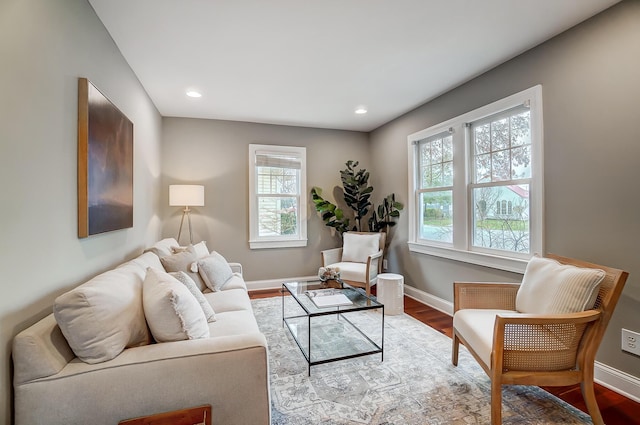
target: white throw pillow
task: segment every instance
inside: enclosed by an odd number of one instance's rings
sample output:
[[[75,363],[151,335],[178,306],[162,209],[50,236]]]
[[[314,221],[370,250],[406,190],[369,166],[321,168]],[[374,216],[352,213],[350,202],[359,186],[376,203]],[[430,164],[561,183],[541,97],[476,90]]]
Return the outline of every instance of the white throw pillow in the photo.
[[[192,293],[199,303],[207,319],[207,322],[213,322],[216,320],[215,313],[212,307],[202,293],[198,288],[193,280],[185,272],[179,271],[181,272],[174,272],[168,273],[182,283]]]
[[[208,338],[210,334],[206,317],[197,300],[189,290],[175,278],[164,272],[149,268],[143,284],[143,308],[152,334],[156,341],[161,342],[176,341],[190,339]]]
[[[377,253],[380,249],[380,233],[368,234],[360,234],[349,232],[345,232],[343,235],[343,245],[342,262],[351,262],[366,263],[369,256]]]
[[[577,267],[572,265],[564,265],[552,259],[541,257],[534,255],[529,262],[526,268],[522,283],[516,297],[516,310],[521,313],[536,314],[560,314],[584,311],[593,308],[598,294],[600,283],[604,280],[605,274],[604,270]]]
[[[57,322],[70,347],[78,358],[86,363],[95,364],[113,359],[127,347],[141,346],[150,343],[151,339],[142,307],[142,295],[143,275],[136,264],[130,263],[108,271],[97,276],[85,283],[57,297],[54,303],[53,310]]]
[[[146,252],[152,252],[160,258],[171,255],[173,252],[174,248],[179,246],[178,242],[173,238],[165,238],[160,241],[156,242],[153,246],[148,248],[143,251]]]
[[[206,285],[214,292],[222,290],[225,284],[233,275],[233,271],[225,258],[214,250],[210,255],[197,261],[199,272]]]
[[[197,258],[201,258],[205,257],[210,254],[206,245],[206,241],[202,241],[194,245],[193,243],[188,246],[175,246],[171,248],[173,254],[184,252],[188,250],[191,245],[196,254]]]

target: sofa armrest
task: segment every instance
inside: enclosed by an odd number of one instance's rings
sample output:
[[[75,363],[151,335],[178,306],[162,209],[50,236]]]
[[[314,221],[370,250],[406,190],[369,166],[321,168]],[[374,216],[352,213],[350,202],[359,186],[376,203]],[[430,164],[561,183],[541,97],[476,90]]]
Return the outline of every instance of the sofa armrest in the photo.
[[[332,249],[326,250],[321,251],[322,262],[322,266],[325,267],[332,264],[336,263],[341,262],[342,258],[342,252],[343,248],[336,248]]]
[[[114,360],[92,365],[73,359],[59,374],[15,386],[16,425],[36,423],[44,417],[52,424],[84,423],[115,424],[122,420],[172,410],[176,410],[209,403],[216,414],[216,423],[233,424],[270,424],[270,401],[267,342],[263,334],[255,332],[246,334],[156,344],[126,349]],[[112,388],[108,398],[103,397],[104,388]],[[58,409],[59,405],[73,405],[73,409]],[[82,400],[94,400],[89,403]]]
[[[238,273],[242,275],[243,272],[242,265],[243,264],[235,262],[232,262],[228,263],[231,268],[233,272]]]
[[[14,369],[14,383],[18,384],[36,379],[54,375],[60,372],[76,356],[68,344],[56,322],[54,315],[50,314],[33,325],[17,334],[13,340],[12,354]]]

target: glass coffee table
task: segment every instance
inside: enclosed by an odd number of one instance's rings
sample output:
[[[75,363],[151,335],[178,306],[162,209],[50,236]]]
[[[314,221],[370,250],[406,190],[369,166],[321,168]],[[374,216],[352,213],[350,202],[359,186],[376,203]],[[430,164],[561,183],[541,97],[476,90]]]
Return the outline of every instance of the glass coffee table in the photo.
[[[347,300],[345,304],[319,307],[311,300],[314,293],[318,296],[316,291],[324,289],[320,280],[311,282],[287,282],[282,285],[282,308],[283,326],[286,325],[308,363],[308,373],[310,377],[311,366],[380,353],[383,362],[384,332],[384,305],[378,302],[374,296],[367,297],[365,291],[345,284],[342,289],[326,289]],[[378,310],[377,314],[373,314],[367,310]]]

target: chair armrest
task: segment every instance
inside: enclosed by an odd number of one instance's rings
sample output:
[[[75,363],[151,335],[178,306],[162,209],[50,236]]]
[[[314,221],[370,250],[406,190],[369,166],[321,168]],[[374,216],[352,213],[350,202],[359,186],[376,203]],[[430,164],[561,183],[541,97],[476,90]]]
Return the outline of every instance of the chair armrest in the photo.
[[[491,370],[507,370],[512,369],[521,371],[550,370],[564,370],[574,368],[581,359],[577,358],[583,340],[583,336],[590,326],[600,319],[601,313],[595,309],[576,313],[547,315],[529,314],[497,315],[494,327],[492,359],[495,363]]]
[[[322,266],[325,267],[331,264],[341,262],[343,248],[335,248],[333,249],[325,250],[321,251],[322,261]]]
[[[242,265],[241,263],[231,262],[228,263],[231,268],[233,272],[238,273],[242,275],[243,272]]]
[[[381,271],[382,262],[383,250],[381,250],[376,253],[367,257],[367,267],[369,279],[370,280],[377,276]]]
[[[454,282],[454,313],[459,310],[464,309],[490,309],[515,310],[515,301],[517,292],[520,285],[519,283],[481,282]]]

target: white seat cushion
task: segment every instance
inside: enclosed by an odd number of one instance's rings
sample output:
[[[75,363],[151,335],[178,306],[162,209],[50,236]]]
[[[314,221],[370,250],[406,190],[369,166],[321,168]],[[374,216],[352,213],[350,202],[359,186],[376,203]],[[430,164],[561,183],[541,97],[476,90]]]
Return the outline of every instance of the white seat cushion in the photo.
[[[456,312],[453,319],[453,325],[456,331],[469,345],[487,366],[491,367],[491,356],[495,319],[498,314],[503,315],[517,315],[518,313],[514,311],[506,310],[478,309],[464,309]]]
[[[335,263],[326,267],[339,268],[340,270],[340,278],[343,280],[347,280],[366,283],[366,263],[342,262]]]
[[[552,326],[540,326],[532,325],[527,327],[527,334],[530,338],[518,338],[514,340],[505,340],[505,351],[510,351],[510,355],[505,358],[505,362],[510,362],[519,370],[538,370],[540,366],[545,370],[565,370],[575,365],[575,357],[571,356],[572,351],[563,329],[557,329]],[[453,321],[453,325],[458,335],[466,341],[468,345],[481,359],[487,366],[491,367],[491,356],[496,316],[509,317],[517,317],[524,314],[515,311],[507,310],[475,309],[464,309],[456,312]],[[555,367],[549,364],[549,354],[552,350],[557,352]],[[541,363],[534,361],[539,352]],[[509,367],[509,363],[504,363],[503,367]],[[521,357],[526,357],[525,361],[521,361]]]
[[[211,337],[229,336],[249,333],[260,332],[254,315],[251,310],[240,310],[236,311],[230,311],[217,314],[217,321],[209,324],[209,330]]]
[[[221,291],[204,293],[204,296],[213,308],[216,313],[216,317],[217,321],[220,313],[231,311],[245,310],[251,312],[252,312],[251,302],[246,290],[242,289],[230,289]]]

